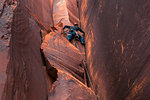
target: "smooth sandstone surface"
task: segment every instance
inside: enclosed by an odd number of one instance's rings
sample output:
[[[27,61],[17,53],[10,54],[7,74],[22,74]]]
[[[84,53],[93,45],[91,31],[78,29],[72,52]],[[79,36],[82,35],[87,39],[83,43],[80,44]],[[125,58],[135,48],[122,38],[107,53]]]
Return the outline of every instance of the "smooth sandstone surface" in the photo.
[[[116,1],[102,0],[83,0],[76,2],[76,0],[65,0],[67,8],[62,15],[69,19],[70,23],[74,23],[80,19],[81,27],[86,33],[85,37],[86,41],[86,51],[78,44],[79,42],[71,44],[58,32],[50,33],[45,37],[47,42],[45,45],[44,52],[49,63],[58,70],[58,78],[52,85],[51,81],[46,82],[46,77],[44,73],[40,49],[41,44],[40,29],[44,28],[36,22],[34,17],[30,15],[25,5],[29,8],[32,13],[37,17],[44,26],[48,28],[58,22],[61,18],[55,21],[59,16],[53,16],[53,0],[48,0],[44,1],[40,0],[23,0],[18,6],[14,14],[12,29],[12,36],[10,46],[10,57],[8,67],[7,80],[4,91],[3,100],[48,100],[84,100],[88,97],[89,100],[94,100],[96,94],[99,100],[149,100],[150,96],[150,71],[149,73],[150,67],[149,54],[150,48],[149,44],[150,34],[149,28],[150,16],[150,1],[146,0],[120,0]],[[84,71],[80,70],[78,71],[75,66],[80,69],[80,65],[83,59],[81,59],[85,53],[90,77],[95,94],[91,90],[89,92],[83,90],[89,90],[86,86],[79,82],[76,78],[80,80],[83,79],[83,75]],[[6,63],[0,63],[6,66],[8,59],[5,60],[7,54],[2,51],[1,56]],[[2,66],[2,73],[4,73],[6,69]],[[70,49],[69,54],[66,54],[66,49]],[[52,88],[52,90],[48,91],[48,87]],[[4,84],[3,80],[6,76],[1,78]],[[72,61],[68,57],[75,60]],[[92,96],[88,94],[92,92]],[[62,11],[60,9],[55,11]],[[72,6],[68,5],[72,3]]]
[[[94,86],[94,92],[98,95],[100,100],[149,100],[150,96],[150,72],[149,74],[150,68],[150,52],[149,54],[150,48],[150,29],[149,25],[150,19],[150,1],[146,0],[119,0],[115,1],[115,0],[111,1],[107,0],[81,0],[81,9],[80,11],[82,28],[87,32],[86,39],[86,43],[87,60],[89,72],[91,76],[92,82]]]
[[[80,16],[79,9],[78,9],[80,5],[78,1],[80,0],[64,0],[66,1],[66,5],[68,10],[69,19],[72,24],[77,23],[79,24],[80,27]]]
[[[45,78],[43,67],[42,69],[43,64],[41,56],[40,47],[41,46],[40,25],[38,25],[35,19],[35,16],[39,19],[41,23],[48,27],[52,25],[53,25],[52,18],[51,16],[45,17],[47,13],[48,15],[53,12],[50,11],[50,1],[48,0],[43,3],[43,1],[39,0],[34,1],[20,0],[18,3],[17,7],[14,12],[12,27],[11,34],[12,36],[10,42],[10,57],[9,62],[7,68],[7,80],[5,84],[5,88],[3,94],[2,100],[46,100],[48,97],[48,93],[46,81],[46,76]],[[39,8],[38,4],[42,6]],[[45,7],[49,7],[49,11],[48,8],[45,8]],[[31,11],[33,15],[30,14]]]
[[[66,6],[66,0],[54,0],[53,7],[53,16],[54,24],[60,23],[58,22],[60,21],[65,25],[71,25],[69,18],[68,10]]]

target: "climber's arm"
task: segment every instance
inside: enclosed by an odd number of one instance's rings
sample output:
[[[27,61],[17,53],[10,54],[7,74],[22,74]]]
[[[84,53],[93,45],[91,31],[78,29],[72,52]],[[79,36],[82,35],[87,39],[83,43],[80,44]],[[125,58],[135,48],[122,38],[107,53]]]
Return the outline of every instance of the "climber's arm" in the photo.
[[[70,28],[70,26],[66,25],[65,25],[61,31],[61,35],[62,34],[66,33],[64,31],[65,28]]]
[[[82,32],[83,37],[85,34],[85,32],[80,28],[77,29],[81,32]]]
[[[66,25],[63,27],[63,31],[65,28],[70,28],[70,26]]]

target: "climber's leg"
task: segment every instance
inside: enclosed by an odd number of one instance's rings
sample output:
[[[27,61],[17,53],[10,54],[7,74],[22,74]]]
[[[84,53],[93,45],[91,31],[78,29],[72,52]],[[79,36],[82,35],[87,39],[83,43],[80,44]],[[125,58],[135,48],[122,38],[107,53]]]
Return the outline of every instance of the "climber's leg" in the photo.
[[[79,33],[78,36],[79,34],[79,39],[82,45],[85,45],[85,42],[83,38]]]
[[[67,39],[71,42],[72,38],[72,34],[68,33],[67,35]]]

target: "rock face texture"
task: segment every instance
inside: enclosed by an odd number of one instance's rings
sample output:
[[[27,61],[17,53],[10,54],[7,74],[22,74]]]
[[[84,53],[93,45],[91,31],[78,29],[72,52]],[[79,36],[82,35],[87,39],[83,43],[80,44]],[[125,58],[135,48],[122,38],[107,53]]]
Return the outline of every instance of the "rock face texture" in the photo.
[[[4,9],[4,6],[5,0],[1,0],[0,3],[0,14],[1,16]]]
[[[97,100],[94,92],[89,88],[87,88],[87,86],[79,81],[74,77],[65,71],[59,70],[58,71],[58,77],[57,81],[53,84],[53,89],[50,93],[49,96],[49,100]]]
[[[43,51],[44,51],[46,56],[50,58],[48,59],[51,59],[51,62],[57,64],[54,66],[56,66],[60,65],[62,70],[63,68],[67,71],[73,74],[77,78],[81,81],[83,82],[84,73],[84,69],[82,68],[81,67],[83,57],[79,50],[70,43],[69,43],[67,39],[62,37],[57,33],[53,32],[49,33],[45,38],[45,40],[42,46]]]
[[[87,33],[86,39],[87,45],[86,43],[87,59],[88,67],[94,87],[95,92],[99,97],[100,100],[138,100],[136,99],[143,100],[149,100],[150,96],[150,72],[149,74],[150,68],[150,29],[149,23],[150,21],[150,1],[146,0],[114,0],[110,2],[109,0],[82,0],[81,3],[81,11],[80,9],[82,27]]]
[[[75,43],[76,47],[69,42],[65,37],[65,34],[61,36],[60,32],[62,28],[62,25],[60,28],[55,26],[58,29],[53,32],[48,33],[47,32],[53,25],[52,9],[53,1],[46,0],[48,1],[35,0],[33,1],[23,0],[19,0],[17,7],[14,12],[12,27],[11,33],[10,50],[10,55],[9,62],[7,66],[7,79],[4,90],[2,100],[59,100],[70,99],[75,100],[79,99],[82,100],[89,99],[94,100],[96,96],[93,91],[84,85],[84,69],[82,65],[84,58],[84,47],[81,47],[81,44]],[[45,43],[42,48],[42,50],[40,50],[42,40]],[[41,37],[42,33],[45,32],[46,37]],[[45,57],[41,56],[42,51],[44,51]],[[58,72],[58,75],[54,75],[53,76],[54,72]],[[44,57],[48,60],[43,60]],[[45,63],[47,67],[45,69]],[[52,83],[55,81],[56,79],[56,83]],[[58,71],[53,68],[55,67]],[[42,6],[39,8],[38,6]]]
[[[82,83],[85,83],[85,77],[83,64],[84,58],[85,53],[84,46],[81,45],[79,41],[73,41],[72,44],[66,39],[66,34],[62,34],[61,32],[64,24],[64,25],[68,23],[70,26],[69,16],[67,15],[69,15],[67,11],[66,1],[64,0],[55,0],[53,6],[53,17],[55,25],[56,30],[53,32],[48,33],[43,39],[43,42],[41,48],[43,51],[47,59],[51,66],[49,68],[48,66],[48,71],[50,71],[52,66],[57,69],[58,73],[57,71],[58,76],[57,80],[53,83],[52,88],[49,92],[49,100],[69,100],[67,99],[74,100],[96,100],[96,97],[94,92],[85,85]],[[45,32],[41,33],[44,34],[44,33]]]
[[[57,24],[61,19],[62,21],[61,22],[65,25],[71,25],[69,18],[68,10],[67,9],[66,4],[66,0],[54,0],[53,7],[53,16],[54,24]]]
[[[59,29],[63,29],[59,27],[54,26],[57,28],[57,31],[48,33],[45,37],[41,47],[43,50],[44,54],[51,66],[48,67],[48,71],[50,71],[52,66],[57,69],[58,78],[57,79],[53,84],[52,89],[50,89],[49,94],[49,100],[90,100],[96,100],[96,97],[94,92],[85,85],[82,83],[86,82],[84,80],[84,67],[82,66],[83,64],[84,54],[83,54],[72,44],[68,41],[60,31]],[[60,24],[61,26],[61,23]]]
[[[150,52],[149,54],[150,48],[150,1],[146,0],[112,0],[110,3],[110,0],[18,0],[17,7],[14,12],[12,27],[9,27],[11,22],[7,21],[12,14],[12,10],[5,14],[4,6],[5,0],[1,0],[0,3],[0,77],[0,98],[2,97],[2,100],[96,100],[98,96],[98,100],[149,100],[150,96]],[[71,45],[66,39],[66,34],[61,34],[63,24],[72,24],[76,22],[80,24],[82,29],[87,33],[85,35],[86,45],[85,49],[78,41],[73,41]],[[85,66],[85,59],[87,59],[88,71],[90,75],[91,83],[90,85],[93,90],[84,85],[85,81],[85,70],[83,66]],[[9,57],[7,59],[8,51],[8,45],[10,34],[10,28],[11,30],[10,50]],[[13,4],[12,0],[7,0],[8,4]],[[10,6],[6,9],[11,9],[16,6]],[[7,81],[6,78],[6,65],[7,67]],[[54,29],[54,24],[57,24]],[[5,88],[3,87],[5,82]],[[3,91],[3,98],[2,96]]]
[[[12,35],[10,45],[10,56],[9,63],[7,69],[7,82],[5,83],[5,87],[2,100],[46,100],[48,97],[47,87],[43,68],[42,69],[43,64],[40,51],[41,41],[40,30],[40,26],[36,23],[40,20],[40,23],[42,23],[47,27],[48,27],[53,24],[51,16],[47,17],[46,18],[47,15],[45,14],[52,15],[49,13],[53,13],[50,11],[51,5],[50,7],[50,2],[49,0],[45,1],[37,0],[36,1],[20,0],[18,3],[17,7],[14,12],[12,27],[11,33]],[[39,20],[35,20],[37,17]],[[50,8],[49,9],[49,10],[46,9]],[[40,4],[40,9],[39,7]],[[35,15],[37,16],[32,16]]]
[[[10,36],[11,25],[12,21],[13,11],[15,8],[17,3],[15,2],[17,1],[14,1],[10,4],[8,1],[2,0],[0,2],[0,99],[2,98],[2,94],[4,89],[4,87],[6,80],[7,76],[6,78],[6,70],[9,58],[8,51],[9,47],[9,43],[11,35]]]
[[[64,0],[66,1],[66,5],[68,9],[68,11],[69,19],[72,24],[76,23],[80,24],[79,14],[80,16],[78,7],[80,6],[78,0]]]

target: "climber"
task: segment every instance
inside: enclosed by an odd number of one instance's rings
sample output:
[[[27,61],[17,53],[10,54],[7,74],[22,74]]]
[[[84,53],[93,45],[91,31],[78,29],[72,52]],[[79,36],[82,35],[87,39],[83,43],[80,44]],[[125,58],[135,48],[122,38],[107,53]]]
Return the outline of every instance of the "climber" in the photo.
[[[85,45],[85,42],[83,38],[77,31],[83,32],[82,33],[83,37],[85,33],[81,28],[79,28],[77,23],[75,23],[74,26],[70,26],[66,25],[63,27],[63,31],[66,27],[67,29],[68,27],[69,31],[67,35],[67,39],[71,42],[72,39],[75,38],[79,39],[82,45]]]

